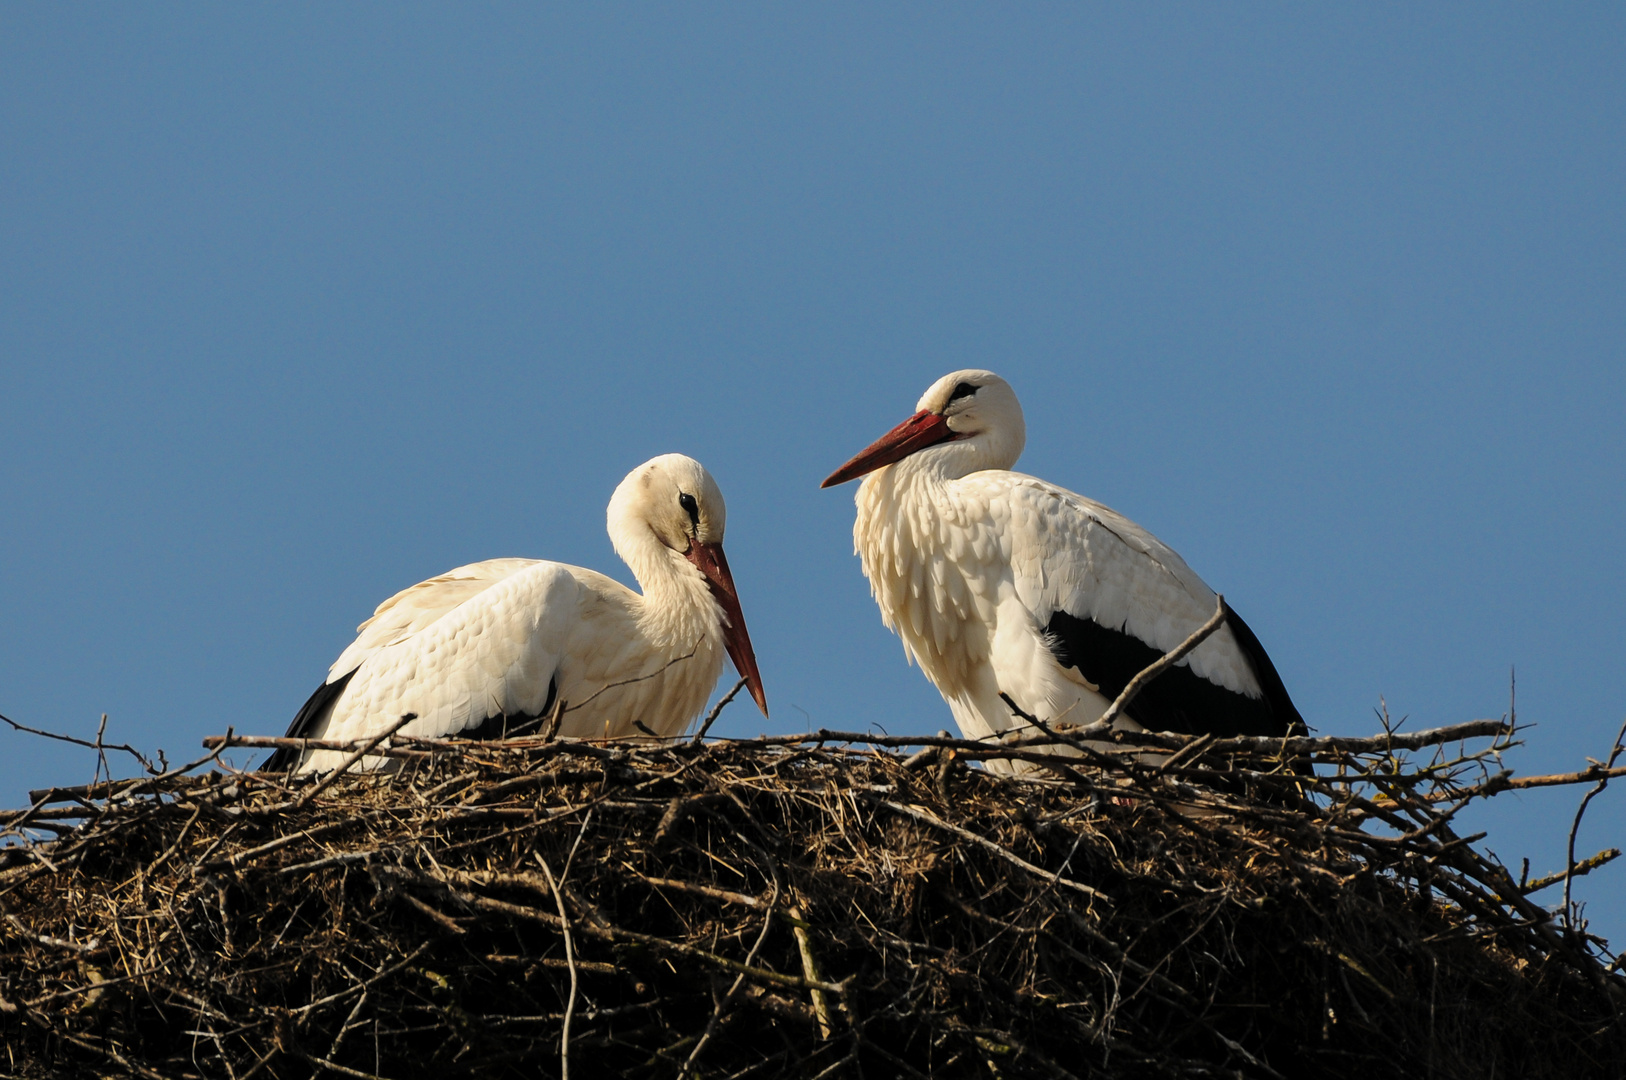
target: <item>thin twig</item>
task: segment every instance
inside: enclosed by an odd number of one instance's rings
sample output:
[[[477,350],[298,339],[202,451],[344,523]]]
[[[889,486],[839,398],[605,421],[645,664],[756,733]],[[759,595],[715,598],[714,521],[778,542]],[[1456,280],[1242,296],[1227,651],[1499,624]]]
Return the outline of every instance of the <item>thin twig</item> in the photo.
[[[544,741],[550,742],[557,738],[567,703],[561,696],[555,703],[554,707],[542,733],[542,737]]]
[[[311,1002],[293,1011],[296,1017],[308,1014],[328,1005],[345,999],[356,993],[365,993],[374,985],[408,967],[431,948],[432,943],[426,941],[410,954],[394,964],[387,967],[362,983]]]
[[[672,658],[656,670],[647,674],[609,683],[602,687],[580,703],[566,708],[562,712],[569,712],[586,706],[602,694],[612,689],[649,680],[658,676],[674,665],[695,656],[698,650],[698,641],[694,648],[688,653]]]
[[[108,714],[104,712],[101,715],[95,738],[95,747],[97,754],[97,764],[93,773],[92,786],[96,783],[99,777],[105,774],[110,784],[112,780],[112,775],[106,759],[106,749],[103,740],[108,721]]]
[[[209,736],[202,740],[202,745],[207,748],[218,748],[289,749],[298,751],[319,750],[349,752],[368,744],[368,739],[334,740],[296,737],[234,736]],[[399,747],[376,747],[369,752],[374,756],[410,759],[423,759],[433,756],[432,751],[403,749]]]
[[[972,842],[989,850],[1001,858],[1042,878],[1049,879],[1052,875],[1047,871],[1028,862],[1002,846],[986,838],[947,822],[920,807],[913,807],[883,799],[875,799],[879,804],[895,811]],[[1095,900],[1111,902],[1106,895],[1081,882],[1063,878],[1058,881],[1062,884]]]
[[[1582,799],[1577,809],[1567,840],[1567,852],[1562,911],[1562,919],[1567,933],[1574,934],[1573,913],[1571,898],[1571,884],[1576,868],[1575,850],[1578,831],[1589,803],[1606,788],[1610,778],[1609,774],[1622,752],[1626,750],[1626,722],[1623,723],[1613,743],[1610,754],[1602,766],[1603,776]]]
[[[1182,642],[1136,675],[1111,704],[1098,720],[1074,733],[1079,737],[1086,737],[1110,730],[1114,721],[1125,711],[1143,689],[1160,674],[1176,664],[1194,650],[1226,621],[1229,611],[1222,595],[1216,595],[1216,608],[1212,616]]]
[[[746,971],[741,971],[723,997],[715,1002],[713,1011],[704,1030],[679,1072],[679,1080],[692,1072],[699,1057],[715,1034],[729,1006],[745,981]],[[780,897],[782,885],[777,862],[765,849],[747,839],[747,842],[768,865],[772,878],[772,889],[762,927],[743,964],[748,968],[754,964],[774,922],[774,909]],[[725,792],[733,803],[746,815],[746,820],[755,826],[754,820],[739,799],[731,792]],[[816,976],[809,976],[809,981],[815,981]]]
[[[1502,720],[1476,720],[1454,725],[1392,736],[1299,736],[1288,738],[1242,736],[1218,738],[1207,748],[1210,753],[1237,753],[1296,756],[1325,753],[1369,753],[1393,750],[1414,750],[1473,738],[1505,735],[1509,729]],[[923,747],[948,747],[966,754],[1019,757],[1023,751],[986,740],[975,740],[946,736],[896,736],[824,729],[813,732],[738,740],[741,746],[776,746],[837,743],[896,748]],[[1177,749],[1196,737],[1138,731],[1124,734],[1127,753],[1155,747]],[[1085,732],[1083,728],[1061,729],[1066,734],[1076,738]],[[1035,739],[1020,745],[1043,745],[1044,739]]]
[[[410,723],[417,719],[417,714],[409,712],[403,715],[387,728],[369,740],[362,746],[353,752],[319,783],[301,795],[293,804],[296,809],[307,805],[347,772],[353,766],[381,743]]]
[[[748,679],[742,675],[734,685],[713,707],[708,713],[691,741],[691,745],[698,746],[703,740],[713,724],[723,710],[747,684]]]
[[[1160,776],[1199,756],[1210,747],[1217,737],[1210,731],[1200,736],[1177,751],[1157,766],[1153,776]]]
[[[568,874],[578,848],[592,818],[593,810],[589,809],[567,858],[559,880],[555,879],[546,861],[538,852],[535,856],[547,879],[558,909],[566,951],[566,960],[569,968],[570,990],[561,1030],[560,1043],[561,1080],[569,1080],[569,1054],[570,1032],[578,990],[578,975],[570,919],[565,904],[561,883]]]
[[[1520,889],[1527,895],[1544,889],[1573,877],[1584,876],[1620,857],[1622,853],[1621,848],[1610,848],[1599,852],[1588,858],[1574,863],[1565,870],[1544,876],[1528,882],[1520,881]]]
[[[145,771],[155,774],[164,771],[154,766],[148,757],[128,744],[106,744],[101,742],[101,732],[105,728],[107,717],[103,714],[96,741],[87,740],[26,726],[0,713],[0,720],[11,726],[15,730],[95,750],[100,754],[108,750],[122,751],[134,757]]]
[[[825,981],[812,945],[810,927],[800,906],[792,905],[786,913],[796,939],[805,977],[814,982]],[[813,989],[809,992],[822,1039],[830,1039],[833,1029],[831,1013],[827,995],[821,990]]]

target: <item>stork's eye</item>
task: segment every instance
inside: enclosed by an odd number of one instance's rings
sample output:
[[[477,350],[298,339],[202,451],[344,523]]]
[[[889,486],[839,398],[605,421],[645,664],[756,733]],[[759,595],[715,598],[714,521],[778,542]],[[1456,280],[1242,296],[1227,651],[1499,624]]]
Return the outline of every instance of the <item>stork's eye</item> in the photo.
[[[969,397],[975,394],[979,388],[975,385],[965,382],[961,382],[955,388],[948,399],[949,403],[965,397]]]
[[[688,515],[696,531],[699,525],[699,518],[697,501],[693,496],[687,493],[680,493],[678,500],[681,506]]]

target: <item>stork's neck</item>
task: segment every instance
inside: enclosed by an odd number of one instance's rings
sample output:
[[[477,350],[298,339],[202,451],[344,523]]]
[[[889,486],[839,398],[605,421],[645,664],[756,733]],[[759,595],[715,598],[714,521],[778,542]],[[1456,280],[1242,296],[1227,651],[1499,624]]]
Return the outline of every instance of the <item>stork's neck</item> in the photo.
[[[937,546],[937,521],[951,503],[947,487],[970,470],[963,470],[953,457],[932,452],[940,448],[934,447],[869,473],[862,481],[855,496],[856,514],[854,529],[855,549],[864,561],[865,572],[873,578],[878,565],[898,563],[893,572],[910,577],[908,566]]]
[[[877,494],[884,490],[892,497],[935,497],[951,482],[976,472],[993,469],[1008,470],[1019,456],[1021,445],[1017,442],[1013,452],[993,438],[994,432],[983,432],[973,437],[945,442],[921,450],[875,472],[865,479],[861,487],[875,489]]]
[[[960,418],[950,419],[956,437],[917,451],[886,468],[900,487],[911,484],[940,484],[986,470],[1009,470],[1015,465],[1025,445],[1025,429],[1019,415],[963,432],[956,426],[964,421]]]
[[[853,536],[855,548],[886,626],[898,632],[907,653],[946,695],[960,692],[977,663],[987,656],[990,643],[985,632],[992,618],[971,618],[998,597],[997,573],[987,578],[972,549],[987,553],[999,546],[987,537],[988,521],[968,513],[953,488],[963,472],[939,457],[934,461],[927,450],[870,473],[859,487]]]
[[[703,575],[684,556],[665,545],[645,528],[623,537],[613,537],[616,547],[640,586],[643,601],[640,624],[650,643],[679,655],[704,642],[716,647],[721,641],[721,611]]]

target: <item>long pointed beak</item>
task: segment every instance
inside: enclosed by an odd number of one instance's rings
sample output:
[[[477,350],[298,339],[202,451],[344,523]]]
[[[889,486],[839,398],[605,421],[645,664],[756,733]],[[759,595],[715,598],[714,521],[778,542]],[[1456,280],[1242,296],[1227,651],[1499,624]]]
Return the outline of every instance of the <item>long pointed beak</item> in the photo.
[[[712,593],[723,609],[726,620],[723,632],[725,646],[738,673],[747,680],[747,686],[764,717],[768,716],[765,694],[733,579],[721,544],[692,542],[685,555],[707,579]]]
[[[891,464],[921,449],[959,437],[948,425],[946,417],[923,409],[898,425],[835,471],[820,484],[821,488],[826,488],[855,479],[881,467]]]

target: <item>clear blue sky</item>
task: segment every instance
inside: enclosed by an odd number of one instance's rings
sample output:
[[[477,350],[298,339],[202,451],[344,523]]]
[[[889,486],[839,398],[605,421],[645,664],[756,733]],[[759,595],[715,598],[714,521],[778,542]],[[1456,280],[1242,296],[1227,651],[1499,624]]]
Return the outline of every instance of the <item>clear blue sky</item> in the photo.
[[[924,733],[951,725],[945,706],[881,626],[850,548],[851,490],[818,491],[825,473],[906,414],[931,379],[958,366],[993,367],[1022,395],[1031,431],[1023,468],[1102,500],[1154,530],[1232,601],[1265,642],[1305,715],[1320,732],[1371,732],[1380,695],[1415,727],[1503,714],[1513,665],[1529,744],[1511,759],[1521,772],[1576,768],[1603,751],[1625,714],[1626,451],[1626,16],[1620,6],[1026,6],[602,7],[281,5],[3,7],[0,29],[0,710],[22,722],[89,735],[104,711],[113,737],[190,756],[206,733],[280,732],[360,621],[391,592],[455,565],[496,556],[554,557],[627,576],[604,537],[603,507],[618,478],[652,454],[682,450],[710,466],[730,503],[728,544],[779,732],[815,725]],[[1554,871],[1578,792],[1512,798],[1477,820],[1504,859]],[[0,803],[16,806],[28,786],[89,779],[89,756],[0,733]],[[1612,867],[1581,885],[1599,929],[1626,942],[1626,868]],[[1626,840],[1626,783],[1593,803],[1585,851]],[[754,735],[761,717],[735,705],[719,731]]]

